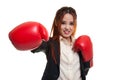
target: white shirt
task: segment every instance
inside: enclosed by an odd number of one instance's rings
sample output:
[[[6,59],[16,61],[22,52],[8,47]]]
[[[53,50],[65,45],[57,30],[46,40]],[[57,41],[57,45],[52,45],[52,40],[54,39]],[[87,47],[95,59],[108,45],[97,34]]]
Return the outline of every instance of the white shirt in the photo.
[[[79,58],[78,54],[73,51],[72,49],[74,40],[73,39],[71,44],[68,44],[68,43],[64,38],[60,37],[60,53],[61,51],[60,58],[60,75],[58,79],[59,80],[83,80],[81,78],[80,65]]]

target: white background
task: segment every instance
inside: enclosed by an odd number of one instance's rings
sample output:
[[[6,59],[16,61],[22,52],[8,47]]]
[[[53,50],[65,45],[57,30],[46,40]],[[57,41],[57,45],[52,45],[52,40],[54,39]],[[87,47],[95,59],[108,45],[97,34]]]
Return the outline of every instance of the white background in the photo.
[[[120,80],[120,68],[119,62],[120,60],[120,55],[119,57],[120,51],[120,28],[119,30],[120,24],[120,1],[118,0],[58,0],[8,0],[0,0],[0,80],[41,80],[42,75],[45,67],[46,62],[46,58],[44,54],[44,53],[41,52],[37,54],[33,54],[29,51],[20,51],[15,49],[11,43],[8,37],[8,33],[16,26],[21,23],[27,21],[37,21],[41,23],[47,28],[48,32],[50,32],[50,31],[55,14],[57,10],[63,6],[71,6],[76,9],[76,10],[78,17],[78,24],[77,28],[76,37],[80,36],[78,35],[86,34],[90,36],[92,40],[94,49],[94,65],[90,70],[87,76],[87,80]]]

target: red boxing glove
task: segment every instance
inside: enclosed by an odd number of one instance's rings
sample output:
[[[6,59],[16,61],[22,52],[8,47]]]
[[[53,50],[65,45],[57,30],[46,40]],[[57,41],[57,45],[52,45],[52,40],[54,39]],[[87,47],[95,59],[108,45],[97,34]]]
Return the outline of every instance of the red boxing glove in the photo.
[[[21,50],[28,50],[33,49],[37,47],[41,44],[42,40],[48,41],[49,37],[48,38],[48,33],[45,27],[41,24],[37,22],[29,21],[30,22],[25,22],[17,26],[11,31],[9,33],[9,38],[12,43],[16,49]]]
[[[90,64],[86,66],[92,67],[93,65],[93,52],[92,43],[90,37],[86,35],[83,35],[81,36],[77,39],[76,40],[74,44],[74,50],[78,52],[81,51],[83,59],[83,60],[85,63],[89,63]]]

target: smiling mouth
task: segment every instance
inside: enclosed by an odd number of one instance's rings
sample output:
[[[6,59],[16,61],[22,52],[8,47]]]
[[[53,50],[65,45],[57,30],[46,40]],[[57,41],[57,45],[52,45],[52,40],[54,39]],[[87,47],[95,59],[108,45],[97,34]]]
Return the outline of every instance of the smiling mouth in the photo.
[[[64,31],[64,34],[69,34],[71,32],[69,31]]]

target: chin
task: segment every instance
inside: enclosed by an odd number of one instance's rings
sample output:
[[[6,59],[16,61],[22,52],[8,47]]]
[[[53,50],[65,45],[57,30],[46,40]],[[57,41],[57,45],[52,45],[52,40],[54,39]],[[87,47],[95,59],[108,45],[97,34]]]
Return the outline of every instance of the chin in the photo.
[[[62,37],[68,38],[72,35],[65,35]]]

